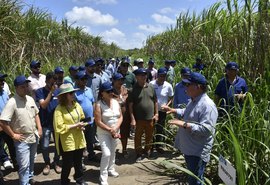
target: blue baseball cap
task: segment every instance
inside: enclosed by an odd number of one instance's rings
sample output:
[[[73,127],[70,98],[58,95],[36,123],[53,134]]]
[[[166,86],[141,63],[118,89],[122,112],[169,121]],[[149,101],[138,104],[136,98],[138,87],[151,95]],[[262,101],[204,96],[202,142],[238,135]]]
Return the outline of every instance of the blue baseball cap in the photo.
[[[207,80],[206,79],[201,73],[195,72],[191,72],[190,76],[188,77],[190,78],[184,79],[183,80],[184,83],[190,83],[188,84],[193,83],[205,85],[207,84]]]
[[[97,63],[104,63],[104,59],[100,58],[98,58],[94,61]]]
[[[109,91],[113,90],[113,87],[111,82],[107,81],[103,83],[102,83],[100,87],[100,91]]]
[[[154,64],[156,62],[152,59],[151,58],[148,62],[148,64]]]
[[[176,60],[171,60],[170,62],[171,64],[175,64],[176,62]]]
[[[136,69],[133,73],[136,75],[145,74],[147,74],[147,73],[146,69],[142,68],[138,68],[140,69]]]
[[[181,74],[184,75],[190,75],[191,73],[191,69],[187,67],[185,67],[181,69]]]
[[[76,71],[78,70],[78,67],[76,66],[71,66],[70,65],[69,70]]]
[[[126,77],[122,77],[124,76],[120,73],[115,73],[117,74],[114,74],[112,78],[114,79],[112,80],[116,80],[123,79]]]
[[[91,67],[95,65],[95,61],[92,59],[90,59],[85,62],[85,67]]]
[[[157,73],[160,74],[167,74],[167,69],[164,67],[160,68],[159,68]]]
[[[32,62],[31,60],[30,67],[31,68],[39,66],[40,68],[41,63],[39,61],[33,60]]]
[[[238,64],[235,62],[228,62],[225,67],[227,69],[229,69],[238,70],[239,68]]]
[[[56,67],[54,71],[56,74],[63,73],[64,73],[64,71],[62,67],[58,66],[59,67]]]
[[[9,75],[0,73],[0,79],[3,79]]]
[[[31,81],[27,79],[24,75],[20,75],[16,77],[14,81],[14,86],[17,86],[22,85],[26,83],[31,82]]]
[[[86,69],[85,66],[82,65],[78,67],[79,72],[80,71],[84,71]]]
[[[75,79],[79,79],[88,78],[88,75],[83,71],[78,71],[75,76]]]

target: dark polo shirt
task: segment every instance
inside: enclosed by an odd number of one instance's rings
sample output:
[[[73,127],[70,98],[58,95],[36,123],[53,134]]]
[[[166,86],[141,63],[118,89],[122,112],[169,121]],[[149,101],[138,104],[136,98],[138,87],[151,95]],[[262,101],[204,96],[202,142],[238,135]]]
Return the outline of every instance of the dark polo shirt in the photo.
[[[133,111],[135,119],[136,120],[150,120],[153,118],[154,114],[154,109],[155,103],[157,100],[156,94],[154,89],[152,85],[148,84],[145,85],[145,87],[141,87],[136,83],[133,87],[133,88],[130,92],[128,98],[129,102],[132,102],[133,104]]]
[[[136,81],[135,76],[134,74],[128,71],[126,74],[127,75],[121,74],[125,77],[124,82],[125,83],[123,83],[127,89],[131,89],[133,85],[134,85]]]

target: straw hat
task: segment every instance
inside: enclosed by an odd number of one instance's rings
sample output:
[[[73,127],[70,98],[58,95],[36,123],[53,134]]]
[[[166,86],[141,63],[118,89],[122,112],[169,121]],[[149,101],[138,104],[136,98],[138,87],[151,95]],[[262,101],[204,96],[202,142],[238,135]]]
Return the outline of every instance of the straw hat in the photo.
[[[78,88],[74,89],[73,85],[69,83],[65,84],[62,84],[59,88],[59,92],[58,96],[60,96],[60,95],[72,92],[79,90]]]

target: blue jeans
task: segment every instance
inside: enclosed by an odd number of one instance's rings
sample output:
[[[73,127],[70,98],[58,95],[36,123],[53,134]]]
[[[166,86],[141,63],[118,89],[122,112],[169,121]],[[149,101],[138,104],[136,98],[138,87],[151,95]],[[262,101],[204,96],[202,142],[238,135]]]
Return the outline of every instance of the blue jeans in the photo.
[[[195,175],[201,179],[203,182],[204,180],[204,172],[206,164],[201,158],[196,156],[192,156],[184,155],[188,170],[189,170]],[[191,176],[189,176],[188,179],[189,185],[203,185],[203,183],[202,183],[193,177]]]
[[[50,165],[49,151],[49,147],[51,136],[51,134],[55,134],[54,133],[52,128],[48,128],[44,127],[43,130],[43,136],[41,140],[42,149],[42,153],[44,161],[46,165]],[[59,164],[59,160],[60,158],[56,150],[55,145],[54,147],[54,161],[53,161],[55,165],[58,165]]]
[[[16,157],[19,168],[18,170],[20,185],[27,185],[29,184],[29,180],[34,176],[34,165],[35,155],[37,151],[38,139],[36,136],[36,142],[34,143],[28,143],[15,141],[14,143],[16,151]]]

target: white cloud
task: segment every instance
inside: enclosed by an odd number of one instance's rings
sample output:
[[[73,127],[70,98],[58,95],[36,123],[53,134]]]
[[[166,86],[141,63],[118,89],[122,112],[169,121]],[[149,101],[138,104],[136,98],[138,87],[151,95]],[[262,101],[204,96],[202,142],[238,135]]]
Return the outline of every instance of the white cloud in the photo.
[[[75,6],[71,11],[65,13],[65,17],[69,20],[67,21],[72,22],[70,23],[76,22],[76,24],[81,26],[90,25],[101,25],[112,26],[117,24],[118,22],[119,21],[109,14],[102,14],[101,12],[90,7],[82,7],[80,8]]]
[[[151,15],[153,16],[151,16],[157,23],[166,24],[173,24],[176,22],[174,20],[164,15],[156,14],[157,13]]]
[[[92,2],[96,4],[115,4],[118,2],[115,0],[71,0],[75,3],[92,3]]]
[[[166,30],[166,28],[161,26],[162,25],[156,25],[156,26],[148,24],[149,25],[143,24],[142,24],[138,26],[139,29],[144,31],[148,31],[146,32],[157,34],[162,32]]]
[[[164,7],[166,8],[162,8],[159,12],[162,14],[174,13],[175,11],[175,10],[169,7]]]

